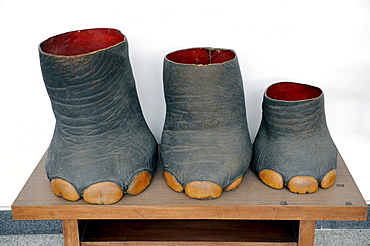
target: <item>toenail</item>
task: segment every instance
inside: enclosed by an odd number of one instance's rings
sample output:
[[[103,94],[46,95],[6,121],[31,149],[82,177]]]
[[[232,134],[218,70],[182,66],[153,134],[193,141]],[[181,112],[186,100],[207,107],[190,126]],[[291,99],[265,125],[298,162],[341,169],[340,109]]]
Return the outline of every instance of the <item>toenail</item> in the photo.
[[[239,178],[235,181],[225,188],[225,191],[229,191],[236,190],[239,186],[241,183],[243,179],[243,177],[241,177]]]
[[[152,175],[147,171],[142,171],[136,176],[129,186],[127,190],[127,193],[131,195],[138,195],[148,187],[152,178]]]
[[[116,183],[110,182],[100,182],[102,183],[97,183],[90,186],[86,189],[83,192],[83,197],[86,202],[94,204],[103,204],[107,205],[112,204],[117,202],[123,197],[123,193],[121,189]]]
[[[165,171],[164,174],[165,180],[168,186],[172,189],[177,192],[182,192],[184,190],[182,186],[173,175],[168,172]]]
[[[325,175],[320,184],[320,187],[325,189],[331,187],[334,183],[336,179],[336,170],[332,170],[330,171]]]
[[[218,185],[214,183],[210,182],[202,181],[193,181],[185,186],[185,193],[188,197],[192,198],[201,199],[210,199],[219,197],[222,193],[222,188]]]
[[[318,189],[318,182],[314,177],[306,176],[295,176],[297,177],[293,177],[289,182],[287,186],[290,191],[294,193],[305,194],[309,193],[313,193],[317,191]]]
[[[73,185],[69,183],[69,182],[62,179],[56,178],[58,179],[53,179],[51,182],[51,186],[52,190],[56,196],[61,197],[69,201],[76,201],[80,199],[80,195],[79,194]]]
[[[258,175],[261,180],[267,185],[273,188],[278,189],[282,189],[284,185],[284,181],[281,175],[277,172],[273,170],[272,170],[264,169],[266,170],[262,170]]]

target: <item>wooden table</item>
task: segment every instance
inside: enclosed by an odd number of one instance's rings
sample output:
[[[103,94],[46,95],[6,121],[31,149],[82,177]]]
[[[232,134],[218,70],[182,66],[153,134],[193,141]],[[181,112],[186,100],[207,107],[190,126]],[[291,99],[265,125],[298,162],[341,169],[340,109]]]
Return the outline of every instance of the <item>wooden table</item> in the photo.
[[[183,193],[177,193],[171,190],[165,183],[162,172],[162,168],[159,163],[151,184],[144,192],[137,196],[126,195],[119,203],[112,205],[92,205],[80,200],[76,202],[69,202],[55,196],[52,192],[44,170],[45,154],[27,182],[12,206],[13,218],[17,220],[62,220],[65,245],[221,245],[294,245],[305,246],[314,244],[315,220],[366,220],[368,207],[358,189],[341,157],[338,156],[337,180],[335,184],[327,190],[319,189],[316,193],[302,195],[290,193],[287,189],[275,190],[263,184],[250,168],[238,190],[224,193],[220,198],[212,200],[202,200],[190,199]]]

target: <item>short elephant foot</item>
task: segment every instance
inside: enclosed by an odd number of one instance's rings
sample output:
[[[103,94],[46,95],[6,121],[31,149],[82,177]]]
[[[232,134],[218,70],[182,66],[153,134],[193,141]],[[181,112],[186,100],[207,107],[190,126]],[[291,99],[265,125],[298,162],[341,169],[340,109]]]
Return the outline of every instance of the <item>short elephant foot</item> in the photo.
[[[184,191],[187,196],[191,198],[202,199],[202,200],[207,199],[212,199],[220,197],[222,194],[223,188],[215,183],[204,181],[195,181],[191,182],[185,186],[185,188],[181,185],[173,175],[167,172],[164,172],[165,179],[168,186],[175,191],[180,192]],[[241,183],[243,178],[241,177],[229,185],[223,190],[227,191],[231,191],[237,189]]]
[[[120,187],[116,183],[107,181],[108,182],[102,182],[91,185],[82,192],[82,197],[87,203],[94,204],[107,205],[116,203],[121,200],[124,195],[124,193]],[[51,186],[52,190],[56,196],[61,197],[69,201],[78,201],[81,197],[80,195],[72,184],[62,179],[56,178],[51,181]],[[136,176],[129,186],[126,192],[131,195],[136,195],[142,192],[149,186],[152,176],[148,171],[143,171]]]
[[[334,183],[336,179],[336,170],[330,170],[324,177],[319,184],[316,178],[309,176],[296,176],[290,179],[287,185],[287,187],[291,192],[296,193],[302,194],[313,193],[317,191],[320,184],[320,187],[325,189],[331,187]],[[284,180],[282,176],[278,172],[271,170],[261,170],[258,175],[261,180],[267,185],[273,188],[278,189],[282,189],[284,186]]]

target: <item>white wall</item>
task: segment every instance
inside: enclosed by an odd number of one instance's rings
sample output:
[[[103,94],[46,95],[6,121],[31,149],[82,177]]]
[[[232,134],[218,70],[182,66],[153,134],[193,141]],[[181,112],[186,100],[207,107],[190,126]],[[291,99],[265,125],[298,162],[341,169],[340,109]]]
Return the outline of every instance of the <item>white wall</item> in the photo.
[[[49,144],[54,126],[54,119],[41,75],[38,54],[38,44],[51,36],[73,30],[97,27],[110,27],[120,29],[128,38],[131,60],[144,113],[150,127],[159,141],[165,112],[164,96],[162,89],[162,64],[164,55],[178,49],[203,46],[235,49],[238,56],[244,80],[251,137],[254,138],[260,122],[262,94],[268,85],[277,81],[287,80],[311,84],[320,87],[325,92],[327,120],[332,136],[366,200],[370,201],[369,160],[367,155],[370,150],[370,2],[365,0],[354,0],[300,1],[294,0],[230,1],[202,0],[172,1],[168,0],[138,1],[78,1],[74,0],[56,1],[37,0],[31,1],[0,0],[0,110],[1,114],[0,143],[0,208],[9,208]]]

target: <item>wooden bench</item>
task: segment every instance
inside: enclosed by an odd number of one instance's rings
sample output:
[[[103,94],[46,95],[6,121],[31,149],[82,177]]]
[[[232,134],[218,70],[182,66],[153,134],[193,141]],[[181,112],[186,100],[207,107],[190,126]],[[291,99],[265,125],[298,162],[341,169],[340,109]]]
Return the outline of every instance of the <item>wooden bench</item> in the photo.
[[[44,168],[46,152],[12,206],[13,219],[20,220],[62,220],[65,246],[84,245],[259,245],[291,245],[306,246],[314,244],[315,226],[317,220],[350,220],[357,221],[366,220],[368,207],[350,174],[341,156],[338,156],[337,181],[330,189],[319,189],[316,193],[300,195],[291,193],[287,189],[275,190],[263,184],[252,170],[248,170],[241,185],[236,191],[226,192],[219,198],[212,200],[198,200],[188,198],[185,194],[172,191],[166,184],[163,177],[162,167],[159,163],[150,186],[138,196],[125,195],[121,201],[113,205],[92,205],[80,200],[76,202],[70,202],[55,196],[52,192]]]

